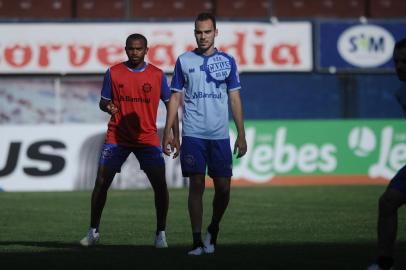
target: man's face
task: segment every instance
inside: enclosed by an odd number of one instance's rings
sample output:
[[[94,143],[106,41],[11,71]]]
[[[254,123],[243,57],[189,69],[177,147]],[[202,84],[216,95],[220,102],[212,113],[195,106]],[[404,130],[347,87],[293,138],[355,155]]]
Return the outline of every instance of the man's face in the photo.
[[[406,48],[402,48],[402,49],[395,50],[394,55],[394,60],[395,64],[396,72],[398,76],[399,80],[406,82]]]
[[[213,23],[209,18],[208,20],[200,21],[196,21],[195,24],[195,30],[194,32],[197,44],[199,49],[203,52],[204,52],[212,48],[214,48],[214,40],[217,35],[217,29],[214,29]]]
[[[145,45],[142,39],[130,39],[126,45],[125,50],[129,61],[132,66],[139,66],[143,64],[145,56],[148,50]]]

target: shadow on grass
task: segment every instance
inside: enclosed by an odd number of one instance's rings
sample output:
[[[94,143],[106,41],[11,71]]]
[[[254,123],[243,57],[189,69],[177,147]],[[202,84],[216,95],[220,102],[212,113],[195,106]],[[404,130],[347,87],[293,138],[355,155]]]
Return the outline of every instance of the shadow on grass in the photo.
[[[327,244],[315,243],[281,244],[259,245],[252,244],[238,245],[219,245],[215,254],[196,257],[186,256],[188,246],[172,246],[167,249],[156,249],[150,246],[122,245],[100,245],[89,248],[82,247],[75,243],[55,242],[46,242],[0,241],[0,257],[1,269],[113,269],[188,269],[192,270],[203,269],[220,269],[224,270],[247,269],[288,270],[292,269],[321,270],[341,270],[366,269],[367,265],[373,261],[376,250],[375,243],[348,243]],[[406,269],[406,257],[401,255],[406,252],[406,242],[398,243],[395,270]],[[33,251],[14,251],[16,246],[23,246],[21,250],[34,247]],[[14,249],[7,249],[7,246],[13,246]]]

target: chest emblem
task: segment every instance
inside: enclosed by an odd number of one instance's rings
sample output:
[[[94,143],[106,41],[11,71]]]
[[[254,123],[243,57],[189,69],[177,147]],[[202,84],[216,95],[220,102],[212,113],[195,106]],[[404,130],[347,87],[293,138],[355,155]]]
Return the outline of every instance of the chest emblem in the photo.
[[[231,72],[231,59],[230,59],[224,55],[220,54],[216,54],[212,56],[205,59],[204,64],[206,75],[206,81],[209,82],[213,82],[215,83],[217,88],[228,78]]]
[[[150,83],[144,83],[142,87],[142,88],[145,93],[149,93],[152,89],[152,87]]]

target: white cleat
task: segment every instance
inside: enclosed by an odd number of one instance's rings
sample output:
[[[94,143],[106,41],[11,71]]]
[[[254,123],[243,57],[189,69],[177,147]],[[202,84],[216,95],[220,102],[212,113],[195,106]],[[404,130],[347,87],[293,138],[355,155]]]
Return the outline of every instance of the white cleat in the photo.
[[[368,270],[384,270],[380,267],[378,266],[380,265],[375,264],[370,265],[367,269]],[[392,267],[391,269],[393,269]]]
[[[87,247],[89,246],[93,246],[97,244],[100,238],[100,233],[95,231],[97,230],[93,228],[90,228],[88,231],[87,235],[81,240],[80,239],[80,244]]]
[[[168,246],[166,239],[166,236],[165,231],[160,231],[156,237],[155,236],[155,241],[154,243],[156,248],[167,248]]]
[[[198,247],[188,252],[187,254],[191,256],[199,256],[203,254],[204,254],[204,248],[202,247]]]
[[[211,243],[212,237],[212,235],[208,232],[207,231],[205,238],[203,242],[204,246],[204,252],[208,254],[211,254],[215,252],[215,245]]]

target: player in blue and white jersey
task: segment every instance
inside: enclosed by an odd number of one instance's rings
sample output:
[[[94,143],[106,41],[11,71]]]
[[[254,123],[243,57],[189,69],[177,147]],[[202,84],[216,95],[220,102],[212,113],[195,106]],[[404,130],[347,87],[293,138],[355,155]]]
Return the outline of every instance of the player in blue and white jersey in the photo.
[[[229,202],[232,171],[232,156],[230,144],[229,131],[228,101],[230,100],[231,108],[238,134],[234,147],[234,153],[237,153],[237,158],[242,157],[247,151],[241,101],[239,92],[241,88],[236,64],[234,58],[223,52],[218,51],[214,45],[215,38],[218,34],[215,17],[207,13],[201,13],[196,17],[194,33],[198,47],[194,50],[180,55],[177,60],[171,85],[172,92],[168,108],[167,120],[162,143],[165,154],[169,155],[173,148],[179,149],[179,140],[174,140],[170,144],[170,128],[174,123],[177,110],[183,95],[184,101],[183,114],[182,143],[180,150],[181,165],[183,175],[190,178],[188,205],[193,235],[193,247],[188,255],[200,255],[204,253],[214,253],[220,222]],[[202,198],[205,187],[206,167],[209,176],[213,179],[215,191],[212,218],[203,243],[201,235],[203,210]]]

